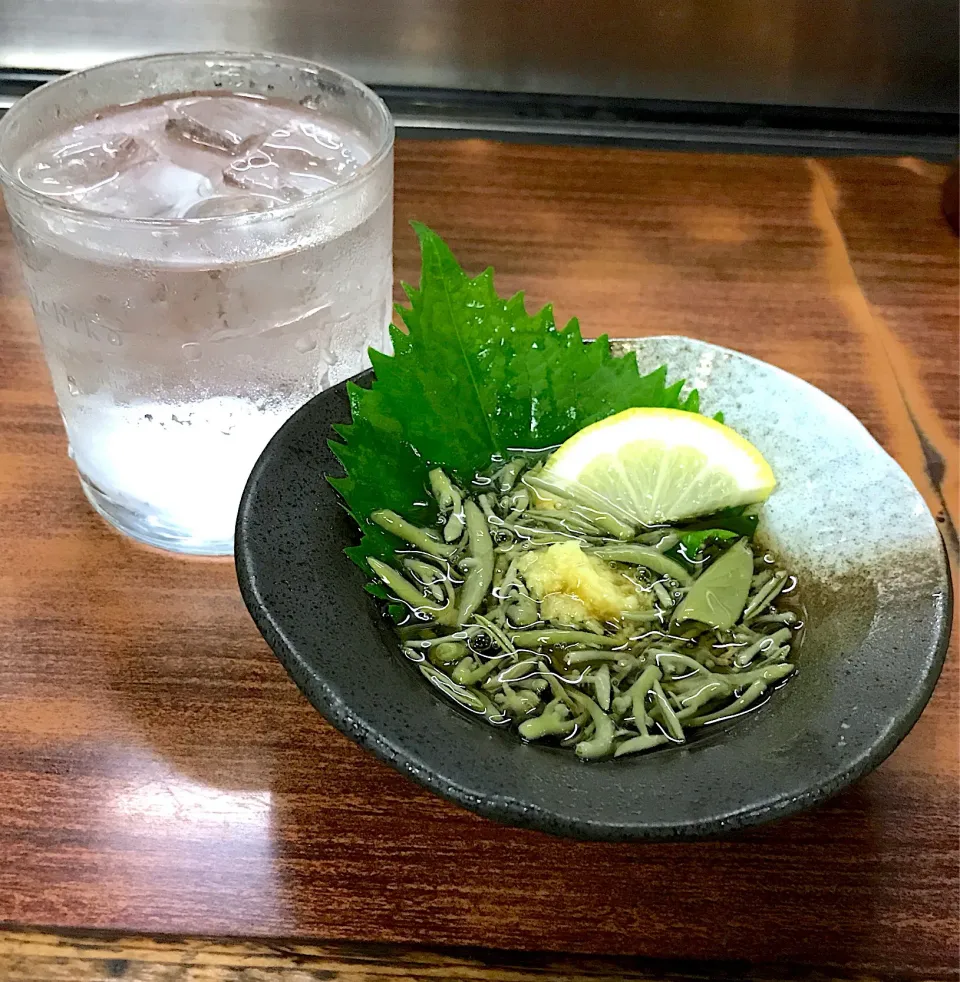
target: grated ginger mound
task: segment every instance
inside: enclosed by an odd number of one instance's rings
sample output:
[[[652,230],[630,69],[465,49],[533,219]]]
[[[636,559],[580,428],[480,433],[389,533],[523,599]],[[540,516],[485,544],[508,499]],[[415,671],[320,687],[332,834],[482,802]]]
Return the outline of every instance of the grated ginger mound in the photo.
[[[653,606],[649,594],[641,593],[629,579],[603,561],[583,552],[578,542],[570,541],[525,554],[519,561],[518,569],[532,595],[541,602],[541,614],[543,619],[567,626],[585,626],[592,622],[602,623],[619,619],[623,613],[649,609]]]

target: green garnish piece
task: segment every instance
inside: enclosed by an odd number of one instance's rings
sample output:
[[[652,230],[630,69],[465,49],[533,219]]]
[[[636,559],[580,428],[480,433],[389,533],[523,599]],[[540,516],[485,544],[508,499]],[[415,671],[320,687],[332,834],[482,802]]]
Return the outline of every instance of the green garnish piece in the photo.
[[[677,624],[686,620],[694,620],[717,629],[726,630],[733,626],[741,617],[749,594],[753,573],[753,553],[746,539],[741,539],[728,549],[694,581],[684,599],[677,607],[673,619]]]
[[[346,471],[345,478],[330,478],[365,534],[360,545],[347,551],[364,568],[369,557],[390,561],[401,540],[369,520],[373,512],[389,510],[417,527],[431,526],[438,520],[435,500],[426,491],[430,469],[438,466],[465,485],[498,454],[506,458],[519,449],[544,448],[560,444],[585,426],[631,407],[659,407],[699,411],[697,392],[682,395],[683,381],[667,384],[666,366],[641,376],[633,353],[615,358],[606,337],[585,345],[576,319],[562,329],[556,327],[550,305],[528,315],[522,293],[505,300],[496,293],[490,268],[473,279],[465,273],[444,241],[424,224],[413,223],[423,255],[420,288],[404,285],[411,306],[396,308],[407,332],[392,327],[393,356],[370,350],[376,378],[369,389],[348,386],[353,422],[335,427],[341,441],[330,444]]]
[[[668,554],[693,567],[701,550],[740,537],[752,539],[755,534],[759,521],[759,515],[749,506],[733,507],[696,521],[683,523],[683,527],[678,532],[680,541]]]
[[[680,536],[678,546],[672,551],[678,554],[680,558],[689,563],[693,563],[704,546],[714,543],[737,538],[736,533],[723,529],[710,529],[701,531],[689,532]]]
[[[752,538],[756,531],[759,521],[759,516],[756,512],[751,510],[753,506],[747,505],[725,509],[713,515],[697,520],[682,523],[682,527],[685,532],[704,531],[714,532],[721,531],[727,531],[746,538]]]

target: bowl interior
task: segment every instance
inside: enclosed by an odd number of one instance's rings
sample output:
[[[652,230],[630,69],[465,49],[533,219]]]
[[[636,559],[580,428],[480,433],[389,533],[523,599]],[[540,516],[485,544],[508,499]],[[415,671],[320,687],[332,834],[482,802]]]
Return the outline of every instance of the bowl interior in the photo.
[[[359,534],[325,476],[342,472],[327,444],[331,424],[349,420],[349,405],[343,385],[317,396],[285,425],[266,449],[248,483],[238,519],[236,552],[241,591],[261,631],[306,696],[334,725],[389,763],[441,794],[490,817],[559,834],[598,839],[661,839],[709,836],[799,810],[838,791],[888,755],[920,715],[940,671],[949,634],[950,587],[943,547],[933,519],[910,480],[848,411],[814,387],[773,367],[728,350],[683,338],[651,338],[619,344],[636,352],[643,372],[667,362],[672,378],[684,377],[700,389],[705,412],[724,411],[727,422],[758,446],[777,474],[779,487],[764,509],[760,536],[801,580],[801,596],[808,613],[796,677],[756,712],[706,733],[692,743],[643,756],[586,764],[568,752],[528,744],[453,709],[398,652],[394,635],[364,588],[365,576],[342,552]]]

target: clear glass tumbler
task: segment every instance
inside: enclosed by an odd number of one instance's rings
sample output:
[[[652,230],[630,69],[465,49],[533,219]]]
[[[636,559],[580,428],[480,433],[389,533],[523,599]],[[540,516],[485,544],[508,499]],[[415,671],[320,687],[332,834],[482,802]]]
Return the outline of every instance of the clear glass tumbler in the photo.
[[[281,423],[314,394],[366,368],[368,346],[387,350],[392,293],[392,120],[382,101],[365,86],[336,70],[284,56],[209,52],[138,58],[74,73],[28,94],[0,120],[0,178],[15,242],[82,487],[94,508],[120,531],[151,545],[181,553],[231,554],[239,497],[256,458]],[[164,140],[177,142],[174,155],[200,160],[199,173],[169,162],[156,149]],[[310,137],[310,153],[289,137],[292,128]],[[236,105],[216,99],[227,92]]]

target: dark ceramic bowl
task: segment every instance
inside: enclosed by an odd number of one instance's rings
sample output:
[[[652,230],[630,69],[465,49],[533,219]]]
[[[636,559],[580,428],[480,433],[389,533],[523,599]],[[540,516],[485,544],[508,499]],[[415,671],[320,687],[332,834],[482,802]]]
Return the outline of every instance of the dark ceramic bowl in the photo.
[[[681,338],[656,338],[624,343],[636,351],[643,371],[664,363],[701,390],[706,411],[725,410],[727,421],[760,448],[779,478],[779,487],[765,507],[760,535],[799,576],[808,616],[797,676],[757,711],[686,745],[640,756],[587,764],[568,751],[522,744],[516,736],[460,714],[399,653],[389,627],[364,589],[364,575],[342,552],[359,534],[325,477],[342,471],[327,446],[332,424],[349,420],[348,400],[342,384],[316,397],[285,424],[260,457],[244,493],[237,526],[236,557],[242,595],[260,630],[309,701],[341,731],[402,772],[442,795],[492,819],[590,840],[685,839],[717,835],[799,811],[829,797],[883,761],[918,719],[940,672],[950,631],[950,585],[944,551],[934,520],[907,476],[845,408],[812,386],[773,367],[728,350]]]

